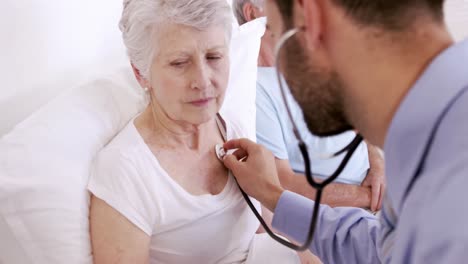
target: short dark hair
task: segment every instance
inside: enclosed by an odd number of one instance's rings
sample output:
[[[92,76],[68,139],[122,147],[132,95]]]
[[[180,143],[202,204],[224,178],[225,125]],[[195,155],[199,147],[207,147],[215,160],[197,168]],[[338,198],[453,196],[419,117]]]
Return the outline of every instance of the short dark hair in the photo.
[[[344,9],[347,14],[357,23],[364,26],[372,26],[390,30],[402,30],[408,26],[413,20],[415,14],[423,12],[428,12],[436,21],[442,21],[443,17],[443,10],[444,0],[331,0],[336,5]],[[275,0],[276,3],[283,17],[284,22],[287,28],[292,27],[293,5],[294,0]]]

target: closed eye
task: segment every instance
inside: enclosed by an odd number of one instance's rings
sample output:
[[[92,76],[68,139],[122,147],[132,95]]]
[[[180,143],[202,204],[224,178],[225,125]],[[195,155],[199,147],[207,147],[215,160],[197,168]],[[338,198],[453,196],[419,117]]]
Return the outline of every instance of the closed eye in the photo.
[[[187,61],[174,61],[176,62],[171,62],[170,65],[176,67],[182,67],[187,64]]]
[[[218,60],[222,58],[221,56],[208,56],[207,59],[210,60]]]

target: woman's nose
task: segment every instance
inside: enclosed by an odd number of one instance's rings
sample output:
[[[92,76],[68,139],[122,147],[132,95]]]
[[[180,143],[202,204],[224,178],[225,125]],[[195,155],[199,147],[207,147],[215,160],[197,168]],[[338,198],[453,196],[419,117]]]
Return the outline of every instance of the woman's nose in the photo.
[[[203,90],[209,87],[210,83],[210,71],[208,66],[204,64],[200,64],[194,71],[193,78],[191,85],[191,89],[196,89]]]

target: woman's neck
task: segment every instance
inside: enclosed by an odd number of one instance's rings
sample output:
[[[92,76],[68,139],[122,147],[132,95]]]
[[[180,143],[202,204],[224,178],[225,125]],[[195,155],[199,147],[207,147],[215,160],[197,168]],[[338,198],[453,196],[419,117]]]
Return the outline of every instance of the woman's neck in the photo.
[[[183,148],[194,151],[202,151],[212,147],[213,139],[217,137],[216,122],[214,119],[206,123],[198,125],[188,124],[190,123],[176,121],[171,119],[162,111],[158,111],[150,104],[145,111],[139,116],[135,122],[135,125],[141,130],[143,138],[151,144],[156,144],[161,147],[170,149]]]

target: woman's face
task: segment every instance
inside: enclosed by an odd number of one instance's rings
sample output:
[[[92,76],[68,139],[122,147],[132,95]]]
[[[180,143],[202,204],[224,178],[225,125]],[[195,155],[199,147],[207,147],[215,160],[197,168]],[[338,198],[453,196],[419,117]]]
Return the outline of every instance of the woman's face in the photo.
[[[156,36],[156,43],[155,55],[150,72],[149,82],[151,86],[156,111],[163,111],[168,118],[177,122],[198,125],[213,119],[221,107],[223,102],[229,76],[229,47],[223,26],[215,26],[202,31],[187,26],[171,24],[164,27]]]

